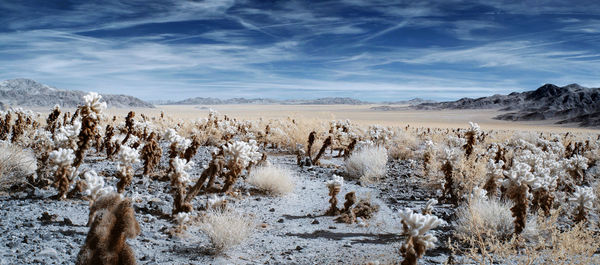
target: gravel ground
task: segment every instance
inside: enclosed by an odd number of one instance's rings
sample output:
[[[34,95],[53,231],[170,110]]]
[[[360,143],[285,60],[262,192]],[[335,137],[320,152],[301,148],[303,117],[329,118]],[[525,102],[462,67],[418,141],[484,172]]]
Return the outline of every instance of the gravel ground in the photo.
[[[381,207],[376,216],[362,224],[335,223],[332,216],[323,216],[329,205],[329,197],[325,183],[334,173],[341,174],[341,159],[325,157],[324,163],[331,166],[324,167],[299,168],[295,163],[297,157],[276,152],[270,152],[269,161],[273,164],[286,166],[294,171],[295,188],[293,192],[283,197],[273,197],[254,192],[252,188],[241,179],[236,187],[240,195],[230,199],[230,206],[248,215],[254,221],[255,227],[250,237],[239,245],[218,256],[209,255],[210,245],[208,238],[193,225],[189,226],[185,233],[175,236],[168,232],[176,226],[170,217],[172,202],[168,182],[154,181],[137,174],[125,195],[133,198],[136,217],[141,226],[141,235],[127,242],[132,246],[139,264],[362,264],[370,262],[385,264],[402,261],[398,249],[405,238],[401,236],[401,226],[396,212],[403,207],[421,209],[433,192],[423,188],[424,181],[415,177],[406,161],[389,161],[387,176],[378,184],[361,185],[356,181],[347,179],[338,198],[340,207],[347,192],[355,191],[358,198],[369,198]],[[45,190],[29,190],[0,196],[0,264],[73,264],[88,232],[87,222],[89,202],[78,198],[57,201],[49,198],[57,192],[52,188]],[[117,163],[89,155],[81,169],[92,168],[107,177],[109,185],[115,185],[117,180],[112,177]],[[437,243],[438,247],[427,252],[420,264],[440,264],[448,259],[449,250]],[[196,179],[210,158],[209,149],[202,147],[193,160],[196,164],[191,174]],[[434,214],[448,221],[451,215],[448,205],[435,206]],[[450,231],[449,226],[445,225],[433,231],[442,243],[446,241]],[[195,210],[202,207],[208,195],[198,195],[194,201]],[[141,174],[141,165],[137,165],[137,173]],[[164,158],[160,166],[167,167]]]

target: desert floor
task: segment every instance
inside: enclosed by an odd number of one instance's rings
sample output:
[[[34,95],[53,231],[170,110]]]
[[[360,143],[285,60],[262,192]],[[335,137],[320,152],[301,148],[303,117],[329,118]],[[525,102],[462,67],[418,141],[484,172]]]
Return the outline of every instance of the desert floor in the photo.
[[[566,125],[558,125],[551,121],[540,121],[518,122],[496,120],[492,118],[502,113],[496,110],[418,110],[408,109],[393,111],[381,111],[373,110],[369,108],[380,105],[266,105],[243,104],[239,105],[160,105],[153,109],[133,109],[137,112],[152,116],[157,115],[162,111],[171,116],[185,120],[189,119],[206,118],[209,108],[216,110],[220,113],[236,118],[249,119],[280,119],[290,117],[296,119],[332,120],[347,119],[362,125],[371,125],[376,124],[388,126],[403,126],[441,128],[469,127],[468,122],[476,122],[484,129],[499,129],[565,132],[569,131],[586,132],[597,132],[599,129],[587,128],[578,128],[576,124]],[[124,116],[130,109],[113,109],[108,110],[108,114]]]

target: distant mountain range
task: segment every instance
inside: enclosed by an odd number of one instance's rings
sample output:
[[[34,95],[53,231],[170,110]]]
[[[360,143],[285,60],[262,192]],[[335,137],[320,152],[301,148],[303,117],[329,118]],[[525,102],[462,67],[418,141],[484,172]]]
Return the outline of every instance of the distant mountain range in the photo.
[[[84,103],[83,97],[87,92],[75,90],[62,90],[46,85],[40,83],[30,79],[18,78],[20,79],[13,79],[0,82],[0,102],[5,105],[14,106],[41,107],[51,107],[57,104],[63,107],[75,107]],[[124,95],[102,94],[104,100],[109,107],[119,107],[123,108],[130,107],[140,107],[153,108],[155,107],[151,104],[132,96]]]
[[[551,84],[546,84],[533,91],[521,92],[516,92],[506,95],[496,95],[474,99],[470,98],[464,98],[456,101],[433,103],[425,103],[413,106],[412,107],[418,109],[493,109],[497,108],[501,111],[509,111],[507,113],[496,116],[494,119],[516,121],[549,120],[557,120],[557,124],[572,123],[579,123],[580,126],[600,126],[600,88],[589,88],[583,87],[577,84],[572,84],[561,87]]]
[[[363,101],[347,97],[329,97],[313,99],[295,99],[281,100],[265,98],[255,98],[251,99],[241,98],[221,99],[209,97],[208,98],[200,97],[196,97],[178,101],[153,101],[154,104],[169,105],[213,105],[236,104],[267,104],[300,105],[356,105],[373,104],[373,102]],[[418,104],[426,102],[433,102],[435,101],[425,100],[418,98],[406,101],[400,101],[384,102],[381,104],[396,105],[409,105]]]

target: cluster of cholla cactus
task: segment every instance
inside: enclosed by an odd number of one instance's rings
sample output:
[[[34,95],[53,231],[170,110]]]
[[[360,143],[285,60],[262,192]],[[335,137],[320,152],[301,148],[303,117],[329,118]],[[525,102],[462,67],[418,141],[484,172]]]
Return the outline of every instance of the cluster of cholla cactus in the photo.
[[[54,181],[53,186],[58,189],[57,199],[64,199],[69,189],[71,183],[73,179],[76,174],[76,168],[72,166],[75,156],[73,150],[69,149],[64,149],[60,148],[60,149],[53,151],[49,154],[49,160],[51,164],[55,166]]]
[[[139,153],[137,150],[124,145],[125,146],[121,146],[118,155],[118,159],[119,163],[117,166],[117,176],[120,180],[117,184],[117,191],[121,194],[124,190],[131,182],[134,174],[133,165],[140,162],[139,157]]]
[[[576,191],[573,195],[573,197],[569,199],[576,204],[574,215],[574,221],[578,223],[582,222],[587,220],[588,211],[593,208],[593,202],[596,198],[593,189],[590,187],[576,187]]]
[[[401,264],[406,265],[416,265],[418,260],[425,254],[426,250],[434,247],[437,240],[435,236],[429,233],[429,230],[434,229],[445,222],[434,215],[416,213],[407,208],[399,212],[404,232],[408,237],[405,243],[401,247],[400,251],[404,259]]]
[[[140,234],[140,228],[139,224],[135,218],[135,214],[130,199],[122,199],[119,194],[111,193],[102,196],[95,201],[90,208],[90,228],[84,244],[78,254],[76,264],[80,265],[95,264],[120,264],[129,265],[136,264],[134,252],[126,242],[126,238],[133,238]]]

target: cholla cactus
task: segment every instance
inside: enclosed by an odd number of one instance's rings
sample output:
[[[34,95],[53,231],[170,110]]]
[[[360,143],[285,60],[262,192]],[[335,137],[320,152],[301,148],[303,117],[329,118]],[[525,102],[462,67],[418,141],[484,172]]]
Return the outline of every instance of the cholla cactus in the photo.
[[[91,92],[85,96],[84,95],[85,105],[78,108],[78,110],[82,118],[82,127],[78,135],[76,158],[74,162],[74,167],[79,167],[83,161],[86,150],[90,147],[90,142],[100,137],[97,128],[103,110],[106,109],[106,102],[100,102],[102,97],[98,94],[94,92]]]
[[[206,209],[220,210],[222,211],[226,209],[227,205],[227,197],[225,196],[220,197],[215,194],[213,194],[213,196],[209,198],[207,198],[206,205]]]
[[[168,129],[165,133],[165,137],[171,144],[171,150],[172,154],[169,156],[172,158],[181,154],[191,145],[192,141],[181,136],[177,134],[177,132],[173,129]],[[172,153],[176,153],[178,155],[176,155]]]
[[[107,107],[107,103],[105,102],[99,102],[102,98],[102,96],[95,92],[91,92],[84,96],[85,106],[86,107],[88,108],[92,115],[100,115]]]
[[[136,264],[135,256],[132,249],[126,241],[127,238],[133,238],[141,233],[139,224],[135,218],[135,213],[130,199],[122,199],[117,193],[112,193],[100,197],[90,208],[89,224],[90,228],[84,244],[80,250],[77,256],[76,264]]]
[[[372,141],[376,143],[378,145],[384,145],[393,137],[393,133],[389,128],[378,125],[373,125],[371,126],[370,126],[367,132]]]
[[[117,191],[121,194],[124,190],[130,183],[132,179],[134,172],[133,168],[133,164],[140,162],[139,158],[139,154],[137,150],[129,147],[125,145],[120,147],[118,155],[119,164],[117,167],[118,172],[117,177],[121,180],[117,184]]]
[[[248,166],[252,161],[258,161],[263,155],[257,150],[259,149],[255,140],[250,140],[249,142],[237,141],[227,144],[223,149],[225,156],[230,157],[234,161],[240,164],[244,167]]]
[[[100,196],[115,192],[114,187],[109,186],[105,187],[105,182],[103,177],[98,175],[94,170],[90,170],[83,174],[84,178],[84,182],[85,182],[87,187],[85,191],[85,194],[90,197],[90,205],[94,203]]]
[[[457,148],[447,148],[444,150],[445,158],[445,162],[442,164],[441,169],[444,175],[444,190],[442,196],[445,200],[447,197],[452,204],[458,205],[459,198],[457,189],[454,186],[454,180],[455,170],[460,161],[461,155],[457,150]]]
[[[477,123],[469,122],[470,128],[465,134],[465,135],[467,142],[463,147],[465,150],[466,157],[468,157],[473,153],[474,147],[476,144],[476,137],[479,132],[480,132],[480,128],[478,124]]]
[[[423,159],[423,175],[425,176],[429,176],[431,171],[431,167],[432,161],[435,155],[436,149],[435,145],[431,140],[427,140],[424,144]]]
[[[587,211],[591,210],[593,206],[593,202],[596,198],[593,189],[590,187],[580,187],[578,186],[570,201],[575,202],[576,204],[574,221],[578,223],[587,220]]]
[[[75,157],[72,149],[61,149],[50,152],[49,157],[50,163],[56,167],[55,176],[55,180],[53,185],[57,188],[59,192],[57,196],[58,199],[64,199],[74,175],[76,175],[76,168],[71,166]]]
[[[504,161],[500,160],[496,163],[494,159],[489,159],[487,166],[487,180],[483,188],[485,189],[489,197],[491,198],[495,197],[497,192],[498,186],[498,181],[503,178],[503,171]]]
[[[160,159],[162,155],[162,150],[156,140],[156,135],[153,131],[148,138],[147,142],[142,149],[141,154],[144,161],[144,170],[143,175],[147,175],[151,173],[156,165],[160,162]]]
[[[54,135],[54,141],[58,147],[67,148],[73,149],[77,147],[77,143],[76,141],[82,127],[82,123],[78,120],[74,120],[72,124],[68,124],[60,127]]]
[[[331,180],[326,182],[326,185],[329,191],[329,196],[331,196],[330,201],[329,199],[330,205],[330,207],[326,213],[326,215],[334,216],[339,214],[341,212],[340,211],[337,206],[337,196],[340,192],[344,182],[344,179],[340,176],[334,174]]]
[[[439,202],[435,199],[429,199],[425,206],[422,210],[422,214],[424,215],[428,215],[432,214],[433,208],[433,206],[437,204]]]
[[[575,155],[565,161],[565,167],[570,176],[577,182],[582,184],[585,180],[585,175],[584,171],[588,168],[588,160],[586,157],[579,155]]]
[[[173,168],[170,171],[171,185],[174,199],[172,215],[174,216],[181,212],[191,212],[193,208],[190,203],[185,203],[184,199],[185,197],[185,189],[190,181],[190,175],[185,171],[191,170],[194,164],[193,162],[189,162],[186,160],[177,157],[173,159],[171,164]]]
[[[223,147],[223,153],[227,161],[227,169],[229,170],[225,175],[226,180],[222,191],[229,192],[231,188],[239,176],[241,176],[243,170],[248,167],[251,163],[254,164],[260,160],[263,155],[258,151],[258,147],[255,140],[251,140],[247,143],[242,141],[237,141],[230,143]]]
[[[531,167],[524,163],[518,163],[513,166],[510,172],[505,172],[506,178],[503,182],[503,186],[506,188],[508,197],[514,202],[514,206],[511,209],[512,213],[515,218],[514,222],[515,226],[515,234],[520,234],[525,227],[527,214],[529,191],[529,185],[535,188],[539,187],[539,183],[531,172]]]
[[[410,209],[406,208],[399,213],[405,234],[409,236],[406,242],[402,246],[400,250],[404,258],[402,265],[416,265],[419,258],[423,256],[426,250],[434,247],[437,240],[437,238],[431,234],[426,233],[430,230],[435,228],[444,223],[444,221],[433,215],[426,215],[415,213]]]

